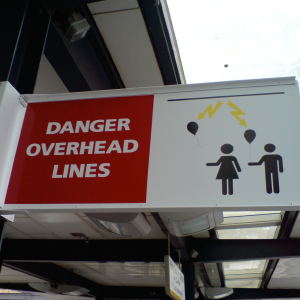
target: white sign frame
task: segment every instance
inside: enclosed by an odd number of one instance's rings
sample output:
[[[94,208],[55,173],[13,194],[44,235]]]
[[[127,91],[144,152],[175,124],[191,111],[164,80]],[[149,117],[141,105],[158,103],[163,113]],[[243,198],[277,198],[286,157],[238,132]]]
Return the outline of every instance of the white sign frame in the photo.
[[[161,187],[161,179],[157,175],[157,165],[161,163],[157,156],[160,148],[156,145],[167,137],[162,136],[157,138],[157,132],[161,131],[161,120],[165,117],[164,108],[167,103],[160,100],[162,99],[175,100],[187,98],[198,98],[205,99],[220,98],[223,102],[229,99],[237,99],[242,95],[246,100],[252,95],[276,95],[285,94],[288,102],[292,97],[296,103],[293,115],[297,114],[300,109],[298,84],[293,77],[225,82],[165,87],[161,87],[130,89],[49,95],[24,95],[24,99],[29,103],[60,101],[67,101],[87,99],[134,96],[139,95],[154,95],[154,114],[152,126],[152,132],[148,178],[147,202],[142,204],[50,204],[4,205],[4,209],[9,210],[19,209],[35,212],[79,211],[132,212],[140,211],[144,212],[151,211],[166,212],[195,211],[205,213],[212,211],[237,210],[300,210],[300,202],[297,195],[290,195],[284,199],[276,194],[269,203],[256,199],[253,203],[249,201],[230,201],[234,198],[227,197],[225,201],[219,202],[217,198],[208,199],[204,198],[199,201],[187,201],[183,198],[179,201],[175,199],[172,193],[164,197],[163,193],[157,193]],[[16,138],[20,133],[20,125],[23,121],[25,110],[20,103],[16,102],[18,106],[17,120],[14,131],[14,140],[10,145],[10,149],[16,149]],[[212,185],[219,189],[220,181],[215,180],[217,168],[206,168],[204,172],[209,172]],[[190,138],[191,147],[198,147],[192,136],[186,131],[186,140]],[[254,170],[259,176],[263,176],[263,166],[248,169]],[[299,120],[295,120],[294,125],[300,130]],[[5,118],[0,118],[0,122],[11,122]],[[263,155],[257,152],[256,161]],[[215,155],[212,162],[217,161],[218,157]],[[239,106],[239,102],[232,100],[235,105]],[[0,155],[0,160],[7,156],[3,155]],[[5,172],[7,177],[9,167]],[[187,195],[188,200],[193,195]],[[3,193],[0,201],[4,199]],[[203,108],[198,110],[203,113]],[[5,185],[5,180],[0,180]],[[232,120],[236,121],[233,115]]]
[[[10,83],[6,81],[7,82],[0,82],[0,139],[1,143],[0,150],[0,207],[3,207],[6,195],[15,155],[19,139],[26,110],[24,106],[20,103],[20,95],[14,87]]]

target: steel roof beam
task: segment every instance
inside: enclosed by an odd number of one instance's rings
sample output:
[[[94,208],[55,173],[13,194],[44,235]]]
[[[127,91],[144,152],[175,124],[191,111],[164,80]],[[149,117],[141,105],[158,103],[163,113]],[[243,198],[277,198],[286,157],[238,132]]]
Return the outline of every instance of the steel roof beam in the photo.
[[[8,261],[42,261],[46,262],[53,261],[96,261],[101,262],[112,261],[163,262],[164,256],[168,254],[168,240],[93,240],[89,242],[73,240],[22,240],[24,239],[12,240],[8,239],[3,241],[2,254],[3,260]],[[188,249],[195,249],[199,253],[197,259],[192,259],[193,262],[219,262],[230,261],[253,260],[287,258],[300,257],[300,239],[276,240],[224,240],[202,239],[191,239],[190,247],[185,250],[188,255]],[[171,257],[177,257],[176,251],[171,247]]]
[[[238,289],[234,289],[234,293],[231,295],[227,297],[223,298],[224,299],[237,299],[235,300],[242,299],[269,299],[290,298],[296,298],[300,297],[300,290],[294,289],[256,289],[246,288],[244,289],[240,288],[236,288]]]
[[[58,10],[70,8],[75,7],[80,5],[84,5],[90,3],[101,1],[104,1],[102,0],[44,0],[45,3],[49,9],[50,10]]]
[[[94,240],[87,241],[83,240],[25,240],[21,239],[15,240],[6,239],[3,241],[2,254],[3,260],[8,261],[39,261],[43,262],[60,261],[97,261],[101,262],[112,261],[157,262],[164,262],[164,255],[168,255],[168,245],[167,240]],[[171,256],[177,256],[176,251],[171,248]]]
[[[148,31],[160,70],[164,81],[165,85],[171,85],[185,83],[180,81],[181,80],[175,56],[173,47],[162,8],[160,2],[155,0],[138,0],[139,5],[141,9],[145,22]]]
[[[96,299],[110,298],[121,299],[169,299],[170,297],[166,295],[164,287],[145,287],[123,286],[101,286],[101,293],[99,293]],[[267,289],[235,288],[233,294],[227,297],[223,298],[224,299],[238,300],[239,299],[273,299],[284,298],[282,299],[296,298],[300,297],[300,290],[296,289]],[[14,283],[0,283],[0,288],[5,289],[9,289],[23,291],[36,291],[30,287],[26,284]]]

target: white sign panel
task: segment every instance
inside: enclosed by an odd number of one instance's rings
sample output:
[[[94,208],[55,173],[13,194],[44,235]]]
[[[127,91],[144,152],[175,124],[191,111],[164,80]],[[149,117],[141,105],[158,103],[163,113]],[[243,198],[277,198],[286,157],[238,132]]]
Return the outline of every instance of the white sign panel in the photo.
[[[180,269],[177,266],[170,256],[166,255],[164,258],[165,268],[165,286],[166,294],[170,296],[172,299],[177,300],[185,300],[185,293],[184,276]]]
[[[162,202],[165,207],[180,207],[184,208],[205,207],[246,207],[299,206],[300,158],[299,154],[300,146],[300,107],[298,85],[285,85],[213,90],[196,92],[156,95],[154,105],[150,159],[149,169],[147,202],[155,206]]]
[[[300,210],[299,192],[300,171],[300,106],[298,84],[293,78],[281,78],[193,85],[54,95],[26,95],[28,105],[5,206],[6,209],[48,209],[119,211],[142,211],[177,212],[197,210],[204,213],[214,210],[238,209],[243,210]],[[58,129],[48,130],[55,123]]]

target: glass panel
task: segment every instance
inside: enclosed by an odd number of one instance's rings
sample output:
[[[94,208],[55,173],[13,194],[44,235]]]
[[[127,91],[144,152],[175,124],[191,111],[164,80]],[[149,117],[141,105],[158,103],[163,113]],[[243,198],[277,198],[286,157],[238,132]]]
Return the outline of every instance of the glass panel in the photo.
[[[300,20],[299,16],[300,6],[300,0],[286,0],[284,4],[280,1],[265,1],[257,0],[247,1],[233,0],[229,1],[219,0],[210,1],[198,0],[189,0],[182,6],[183,0],[167,0],[186,78],[187,83],[211,82],[220,81],[290,76],[295,76],[299,78],[300,61],[298,52]]]
[[[278,226],[272,226],[270,227],[262,227],[248,228],[228,229],[217,230],[218,235],[219,239],[273,239],[275,235],[277,227]]]
[[[261,280],[259,279],[235,279],[233,280],[225,280],[225,283],[226,287],[231,288],[258,288],[260,284]]]
[[[248,216],[252,215],[253,216],[257,215],[272,214],[280,214],[283,212],[279,211],[224,211],[223,214],[224,218],[227,217],[244,216]]]
[[[240,224],[265,223],[263,222],[280,222],[281,220],[281,213],[280,211],[278,212],[224,212],[223,214],[224,218],[224,222],[219,226],[222,226]]]
[[[257,260],[253,261],[249,261],[231,262],[224,262],[223,265],[225,279],[227,279],[227,275],[236,275],[236,278],[239,278],[239,275],[246,274],[255,274],[257,275],[255,276],[260,278],[265,267],[266,261],[267,260]]]

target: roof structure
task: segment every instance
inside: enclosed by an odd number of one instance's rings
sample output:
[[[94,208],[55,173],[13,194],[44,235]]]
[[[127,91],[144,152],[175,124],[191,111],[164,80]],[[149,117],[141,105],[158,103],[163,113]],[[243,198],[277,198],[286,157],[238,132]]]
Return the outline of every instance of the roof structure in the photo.
[[[205,287],[224,287],[233,288],[233,294],[223,299],[300,299],[300,240],[300,220],[297,211],[224,211],[224,222],[213,229],[187,237],[181,238],[170,235],[158,212],[148,212],[144,214],[152,229],[146,237],[138,239],[116,235],[96,225],[87,214],[82,212],[42,213],[21,213],[16,215],[14,222],[1,221],[2,236],[0,286],[3,290],[4,299],[25,299],[29,294],[34,299],[170,299],[165,293],[164,282],[165,271],[164,256],[168,254],[168,237],[171,245],[170,255],[178,264],[180,259],[187,284],[186,300],[195,299],[196,290],[199,299],[205,299]],[[102,1],[80,0],[15,0],[3,2],[2,11],[7,30],[2,30],[0,36],[6,46],[0,48],[0,81],[9,81],[22,94],[49,94],[185,84],[185,78],[166,2],[155,0],[110,0]],[[85,37],[72,43],[68,40],[61,26],[73,13],[80,13],[87,21],[90,27]],[[56,289],[61,285],[77,286],[89,290],[83,297],[77,298],[76,294],[59,294],[39,293],[35,287],[44,285]],[[192,255],[193,251],[199,252],[197,258]]]

